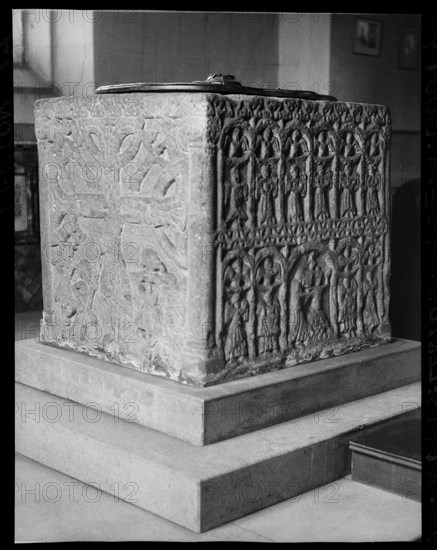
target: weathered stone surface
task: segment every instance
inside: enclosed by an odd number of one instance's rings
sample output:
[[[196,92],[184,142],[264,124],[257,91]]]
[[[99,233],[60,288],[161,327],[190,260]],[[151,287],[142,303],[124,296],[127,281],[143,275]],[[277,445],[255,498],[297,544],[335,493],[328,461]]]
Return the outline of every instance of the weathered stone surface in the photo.
[[[389,169],[390,123],[388,110],[384,106],[347,103],[185,93],[134,93],[73,100],[61,98],[36,102],[36,125],[40,162],[44,313],[41,340],[192,385],[209,385],[386,342],[390,339],[388,278],[390,272],[389,249]]]

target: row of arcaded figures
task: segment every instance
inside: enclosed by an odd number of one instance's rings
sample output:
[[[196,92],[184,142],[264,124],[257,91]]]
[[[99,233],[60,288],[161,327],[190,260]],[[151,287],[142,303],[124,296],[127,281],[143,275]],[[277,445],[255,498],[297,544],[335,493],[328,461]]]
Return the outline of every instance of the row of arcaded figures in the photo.
[[[308,181],[309,177],[304,165],[297,163],[289,163],[282,178],[278,177],[277,172],[271,164],[263,163],[260,167],[251,198],[246,166],[231,166],[224,182],[223,211],[222,218],[226,225],[231,226],[235,221],[239,225],[244,225],[249,218],[251,209],[256,215],[256,220],[251,220],[258,225],[304,221],[305,217],[304,200],[308,192]],[[377,216],[380,212],[380,194],[382,186],[382,177],[377,164],[369,164],[364,179],[364,186],[361,185],[362,179],[355,164],[345,163],[338,175],[336,187],[336,207],[332,208],[330,197],[332,193],[334,180],[331,166],[326,163],[317,163],[311,184],[313,191],[312,212],[314,220],[324,220],[334,217],[348,218],[360,215]],[[357,204],[357,196],[363,188],[363,196]],[[249,207],[249,197],[253,204]]]
[[[283,158],[298,159],[310,155],[324,159],[332,157],[337,154],[341,158],[351,160],[357,160],[364,152],[367,159],[382,157],[384,146],[384,140],[378,131],[371,131],[364,135],[348,131],[339,135],[327,130],[319,130],[317,134],[312,137],[308,131],[294,129],[290,134],[281,136],[280,132],[275,132],[268,126],[254,138],[249,131],[245,131],[240,127],[235,127],[230,134],[223,139],[223,153],[225,157],[232,159],[244,159],[251,155],[260,160]]]
[[[257,269],[253,285],[250,280],[249,268],[240,256],[225,270],[225,295],[222,337],[224,352],[227,360],[248,356],[251,350],[254,355],[283,351],[283,347],[294,349],[335,337],[353,338],[358,335],[360,321],[365,334],[370,336],[380,323],[379,313],[380,285],[377,269],[382,261],[380,254],[376,253],[375,246],[371,244],[360,270],[350,246],[345,248],[335,284],[335,298],[337,305],[337,314],[334,323],[328,310],[325,293],[332,292],[333,272],[315,252],[309,253],[291,280],[288,300],[280,299],[280,288],[285,284],[280,264],[269,256]],[[250,316],[249,293],[253,287],[255,299],[254,318]],[[251,324],[254,330],[255,338],[249,329]],[[287,334],[286,338],[281,340],[281,334]],[[358,307],[360,293],[360,312]],[[286,310],[282,316],[282,308]]]

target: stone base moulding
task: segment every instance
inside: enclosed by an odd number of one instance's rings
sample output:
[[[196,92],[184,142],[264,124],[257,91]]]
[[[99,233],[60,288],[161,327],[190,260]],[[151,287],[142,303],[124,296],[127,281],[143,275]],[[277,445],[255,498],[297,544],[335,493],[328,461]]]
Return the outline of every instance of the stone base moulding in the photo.
[[[331,411],[322,411],[317,420],[312,413],[296,422],[287,422],[209,446],[198,447],[135,423],[116,422],[112,415],[105,413],[86,417],[72,402],[21,384],[16,384],[16,451],[34,460],[84,482],[96,485],[112,495],[114,484],[119,483],[121,500],[132,501],[132,486],[136,505],[196,532],[203,532],[341,478],[350,471],[349,442],[385,423],[399,423],[419,411],[405,410],[405,403],[420,405],[420,384],[416,383],[342,405],[333,419]]]
[[[81,354],[29,341],[16,343],[16,381],[79,403],[100,409],[107,414],[129,421],[134,420],[140,424],[197,445],[205,445],[311,414],[317,415],[319,411],[412,383],[420,380],[420,343],[406,340],[396,340],[389,344],[335,358],[320,360],[286,369],[205,388],[196,388],[129,369]]]

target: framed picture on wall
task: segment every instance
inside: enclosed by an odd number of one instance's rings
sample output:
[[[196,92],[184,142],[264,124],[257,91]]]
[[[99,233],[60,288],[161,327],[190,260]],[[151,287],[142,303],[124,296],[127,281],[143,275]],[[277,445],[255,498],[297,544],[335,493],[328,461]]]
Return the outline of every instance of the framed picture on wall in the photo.
[[[354,53],[372,56],[380,56],[381,46],[382,23],[378,21],[365,18],[358,18],[356,20],[356,24],[354,44]]]
[[[399,68],[412,70],[417,69],[419,60],[419,51],[420,47],[419,38],[419,30],[416,28],[406,26],[401,28],[399,44]]]

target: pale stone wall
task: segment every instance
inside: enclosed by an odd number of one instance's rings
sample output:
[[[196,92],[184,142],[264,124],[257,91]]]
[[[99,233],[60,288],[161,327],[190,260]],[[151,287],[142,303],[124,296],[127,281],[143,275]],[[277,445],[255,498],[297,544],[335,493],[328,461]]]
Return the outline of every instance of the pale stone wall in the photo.
[[[205,79],[209,74],[219,72],[234,75],[246,85],[272,87],[278,86],[278,15],[265,13],[187,12],[103,12],[94,14],[94,58],[95,78],[97,85],[107,85],[130,82],[186,82]]]

